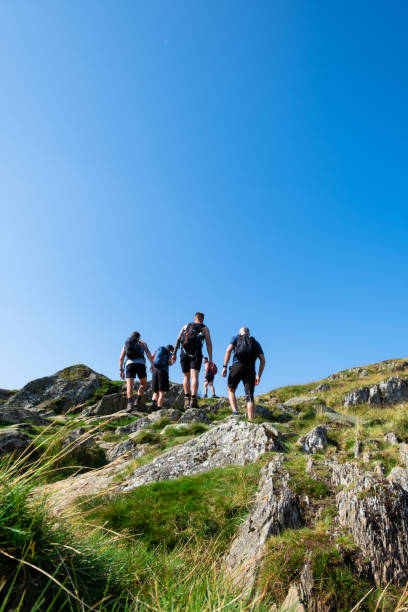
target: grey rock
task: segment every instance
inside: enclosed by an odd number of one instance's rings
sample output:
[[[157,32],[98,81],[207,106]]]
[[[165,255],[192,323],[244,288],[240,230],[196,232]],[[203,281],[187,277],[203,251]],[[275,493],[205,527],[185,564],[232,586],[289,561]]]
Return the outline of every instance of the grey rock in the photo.
[[[399,453],[401,461],[407,468],[408,466],[408,444],[404,443],[401,443],[399,447]]]
[[[355,483],[357,479],[361,477],[364,473],[357,463],[352,462],[340,463],[335,460],[326,460],[323,465],[325,465],[328,469],[330,476],[331,483],[335,486],[349,487]]]
[[[179,431],[188,430],[190,424],[186,423],[177,423],[173,424],[173,423],[165,426],[163,430],[159,433],[165,435],[166,433],[169,429]]]
[[[296,416],[298,413],[298,411],[294,408],[285,404],[278,403],[275,407],[286,415],[291,416]]]
[[[150,445],[142,444],[136,444],[130,437],[129,439],[122,441],[112,448],[107,454],[108,461],[111,462],[124,455],[129,455],[133,458],[137,458],[143,456],[147,451],[147,447]]]
[[[284,406],[288,407],[299,406],[303,404],[313,403],[314,402],[318,401],[318,397],[314,396],[303,395],[295,397],[294,397],[284,402]]]
[[[399,441],[395,433],[393,432],[388,432],[383,436],[383,440],[387,443],[393,445],[398,445]]]
[[[113,394],[108,394],[102,397],[98,402],[87,409],[82,413],[85,416],[89,416],[93,415],[100,416],[108,415],[122,411],[126,408],[126,396],[122,393],[115,393]]]
[[[260,417],[264,419],[270,420],[273,418],[273,414],[270,409],[266,406],[260,405],[256,405],[255,408],[255,417],[259,416]]]
[[[29,409],[42,403],[53,401],[55,406],[59,409],[63,411],[71,407],[82,403],[90,398],[96,389],[100,388],[103,382],[108,379],[84,365],[80,364],[62,370],[53,375],[31,381],[6,402],[5,406],[12,407],[17,407]]]
[[[171,422],[175,422],[179,421],[179,420],[182,415],[181,411],[172,408],[168,409],[163,408],[157,410],[149,415],[148,416],[151,424],[155,424],[162,419],[167,419]]]
[[[326,419],[332,422],[340,425],[353,426],[357,423],[357,418],[351,415],[347,415],[338,412],[330,407],[322,405],[318,407],[324,415]]]
[[[87,434],[86,429],[82,427],[78,428],[78,429],[70,431],[63,441],[62,446],[64,448],[68,447],[77,448],[79,447],[88,448],[92,447],[96,445],[95,438],[91,434]]]
[[[221,399],[217,402],[211,404],[201,405],[201,409],[205,410],[208,413],[217,413],[221,408],[225,408],[228,407],[228,403],[225,399]]]
[[[8,390],[4,389],[0,389],[0,404],[4,403],[5,402],[15,395],[16,391]]]
[[[291,491],[288,485],[289,475],[280,471],[284,460],[284,456],[278,456],[262,469],[254,504],[244,523],[240,526],[225,559],[225,569],[231,576],[235,584],[250,590],[265,551],[265,544],[272,535],[276,535],[287,529],[297,529],[304,525],[297,496]],[[280,481],[278,487],[273,483],[279,479]]]
[[[18,427],[12,426],[0,429],[0,456],[8,453],[16,451],[20,452],[24,450],[29,446],[30,442],[30,438],[22,431]]]
[[[321,383],[321,384],[317,386],[314,390],[314,392],[325,392],[329,390],[330,388],[330,386],[326,383]]]
[[[188,408],[182,415],[178,422],[181,423],[204,423],[208,424],[211,422],[208,418],[206,411],[200,408]]]
[[[356,440],[353,447],[354,457],[357,459],[359,456],[361,452],[361,448],[362,446],[360,441],[358,440]]]
[[[302,451],[309,454],[314,454],[322,451],[327,448],[327,428],[323,425],[319,425],[307,434],[300,437],[297,444],[301,446]]]
[[[365,473],[349,488],[342,490],[336,497],[340,525],[350,531],[356,544],[360,547],[363,555],[367,560],[374,580],[377,585],[384,584],[390,581],[405,585],[408,568],[408,494],[400,485],[383,478],[379,478],[369,473]]]
[[[390,472],[387,478],[389,481],[400,485],[404,490],[408,492],[408,470],[399,466],[395,466]]]
[[[408,401],[408,386],[407,379],[402,377],[394,376],[370,387],[362,387],[345,394],[343,401],[344,407],[352,406],[367,403],[370,405],[385,405]]]
[[[31,422],[37,425],[43,425],[47,422],[36,412],[26,409],[4,405],[0,407],[0,421],[6,423],[15,424],[27,422]]]
[[[129,479],[125,489],[129,490],[147,483],[163,480],[170,480],[185,475],[207,472],[217,467],[224,467],[230,465],[243,465],[254,462],[262,454],[269,451],[281,451],[285,448],[278,431],[268,424],[258,424],[239,421],[231,416],[205,433],[174,448],[156,458],[150,463],[138,468]]]
[[[133,421],[127,425],[117,427],[115,431],[115,435],[126,435],[137,432],[150,427],[152,423],[149,417],[146,416]]]

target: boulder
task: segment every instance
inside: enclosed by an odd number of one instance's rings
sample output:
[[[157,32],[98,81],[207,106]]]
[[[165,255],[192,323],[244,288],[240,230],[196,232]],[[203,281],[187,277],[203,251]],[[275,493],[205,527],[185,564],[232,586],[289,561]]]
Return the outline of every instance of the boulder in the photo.
[[[311,403],[318,401],[318,397],[314,396],[304,395],[300,395],[302,396],[293,397],[286,401],[282,404],[286,407],[301,406],[299,405]]]
[[[388,379],[370,387],[363,387],[354,390],[346,394],[343,399],[343,403],[344,407],[352,406],[367,403],[370,405],[385,405],[408,401],[408,383],[406,378],[394,376]]]
[[[155,411],[148,416],[149,421],[150,419],[150,424],[154,424],[163,419],[167,419],[171,422],[175,422],[179,421],[179,420],[182,415],[181,411],[171,408],[167,409],[163,408]]]
[[[387,443],[393,445],[398,445],[399,441],[395,433],[393,432],[388,432],[383,436],[383,440]]]
[[[395,466],[390,472],[387,478],[389,481],[400,485],[404,490],[408,492],[408,470],[399,466]]]
[[[64,448],[70,446],[72,449],[80,447],[85,448],[90,448],[96,445],[94,436],[87,434],[86,429],[82,427],[78,428],[78,429],[70,431],[63,441],[62,446]]]
[[[270,420],[274,418],[274,416],[270,409],[266,406],[260,405],[258,403],[255,407],[255,417],[260,417],[267,420]]]
[[[151,426],[151,422],[150,418],[146,416],[135,420],[127,425],[117,427],[115,431],[115,435],[128,435],[142,430]]]
[[[126,406],[126,398],[125,394],[121,393],[112,393],[104,396],[95,404],[84,410],[82,414],[85,416],[92,416],[90,415],[103,416],[108,415],[119,412],[125,410]]]
[[[353,426],[357,423],[357,418],[351,415],[348,415],[338,412],[332,408],[325,405],[320,405],[319,408],[324,415],[326,419],[332,422],[340,425]]]
[[[323,425],[319,425],[308,433],[308,434],[301,436],[298,440],[297,444],[301,446],[302,451],[309,454],[313,454],[318,453],[322,451],[327,448],[327,428]]]
[[[204,423],[208,424],[211,422],[208,418],[206,411],[200,408],[188,408],[182,415],[178,422],[181,423]]]
[[[107,454],[108,461],[111,462],[124,455],[129,455],[133,458],[137,458],[143,456],[147,452],[146,449],[148,445],[142,444],[137,444],[130,438],[121,442],[112,448]]]
[[[320,383],[314,390],[314,392],[325,392],[329,390],[330,390],[330,386],[326,383]]]
[[[258,489],[253,506],[244,522],[239,528],[225,559],[225,569],[231,576],[235,584],[250,591],[265,551],[266,542],[272,535],[276,535],[287,529],[296,529],[302,527],[303,523],[298,498],[290,489],[288,485],[289,475],[281,470],[285,458],[281,455],[274,459],[262,469]]]
[[[62,370],[53,375],[31,381],[6,402],[5,407],[16,407],[29,409],[42,403],[52,400],[56,400],[55,407],[60,411],[64,411],[89,399],[97,389],[101,387],[102,383],[110,380],[102,375],[95,372],[87,366],[81,364],[75,366],[69,367]]]
[[[229,417],[216,426],[199,436],[171,449],[156,458],[150,463],[140,467],[131,475],[124,490],[129,490],[148,483],[163,480],[170,480],[185,475],[207,472],[217,467],[225,467],[231,465],[243,465],[254,462],[265,452],[285,450],[280,433],[269,424],[258,424],[240,421],[233,417]]]
[[[24,450],[28,447],[30,443],[30,439],[25,433],[15,426],[11,426],[0,429],[0,456],[6,454],[10,452],[18,451],[20,452]]]
[[[4,423],[17,424],[21,423],[30,422],[37,425],[43,425],[47,423],[37,412],[22,408],[14,407],[4,405],[0,407],[0,421]]]
[[[166,433],[169,429],[173,430],[180,431],[188,430],[190,424],[186,423],[174,423],[176,424],[171,423],[171,424],[166,425],[162,431],[159,433],[165,435]]]
[[[399,447],[399,453],[401,461],[402,462],[404,466],[408,467],[408,444],[404,443],[401,443]]]
[[[408,494],[400,485],[369,473],[364,473],[351,486],[342,490],[336,497],[340,525],[351,532],[355,542],[360,548],[374,580],[377,585],[385,584],[390,581],[405,585],[408,568]]]

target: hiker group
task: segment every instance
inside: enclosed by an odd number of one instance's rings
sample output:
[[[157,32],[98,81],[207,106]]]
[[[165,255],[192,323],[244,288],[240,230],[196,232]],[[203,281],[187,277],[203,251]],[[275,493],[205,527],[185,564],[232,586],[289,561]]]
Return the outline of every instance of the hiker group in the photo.
[[[152,408],[163,408],[165,395],[169,390],[169,367],[176,362],[178,350],[180,349],[180,363],[184,378],[183,382],[184,396],[184,409],[198,408],[197,397],[199,382],[199,375],[203,360],[205,365],[204,397],[207,397],[208,386],[215,398],[214,377],[218,370],[213,361],[213,348],[209,329],[204,323],[204,314],[198,311],[194,317],[194,321],[183,326],[177,337],[175,345],[160,346],[152,355],[145,341],[142,340],[139,332],[134,332],[126,341],[122,349],[119,360],[120,377],[127,380],[127,409],[130,413],[134,407],[142,411],[147,381],[146,356],[151,365],[152,377]],[[228,376],[228,397],[233,414],[239,414],[235,392],[240,382],[244,383],[248,419],[253,420],[255,411],[254,400],[254,387],[259,384],[265,365],[265,358],[260,344],[250,333],[248,327],[241,327],[237,335],[233,336],[226,350],[221,376],[226,377],[228,366],[232,353],[233,357]],[[137,376],[140,383],[135,402],[133,400],[134,381]],[[205,342],[209,358],[203,356],[202,349]],[[259,368],[256,374],[256,360],[259,360]]]

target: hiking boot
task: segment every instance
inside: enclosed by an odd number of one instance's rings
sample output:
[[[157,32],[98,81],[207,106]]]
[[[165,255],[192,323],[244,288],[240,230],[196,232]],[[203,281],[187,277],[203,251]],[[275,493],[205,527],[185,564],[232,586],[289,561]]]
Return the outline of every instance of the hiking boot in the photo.
[[[191,399],[190,408],[198,408],[198,404],[197,399],[196,397],[192,398]]]
[[[142,396],[140,396],[138,395],[134,404],[134,406],[137,410],[142,411],[143,407],[143,403]]]
[[[185,396],[184,399],[184,410],[186,410],[190,408],[190,403],[191,399],[190,396]]]
[[[128,402],[127,407],[125,410],[126,413],[129,413],[133,411],[133,405],[129,403]]]

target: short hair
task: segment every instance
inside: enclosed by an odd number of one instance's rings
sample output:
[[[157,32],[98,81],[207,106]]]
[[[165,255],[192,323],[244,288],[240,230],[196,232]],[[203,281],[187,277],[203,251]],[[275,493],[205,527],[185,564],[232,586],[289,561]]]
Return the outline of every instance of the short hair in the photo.
[[[171,351],[169,352],[174,352],[174,346],[169,344],[169,345],[166,346],[167,350]]]
[[[208,357],[204,357],[204,360],[208,361]]]
[[[196,312],[195,314],[195,318],[196,317],[201,321],[199,322],[203,322],[204,318],[204,313],[200,312]]]
[[[239,335],[250,335],[250,331],[248,327],[247,327],[244,326],[239,329]]]
[[[135,330],[132,334],[132,337],[136,337],[137,339],[137,341],[140,337],[140,333],[136,331]]]

